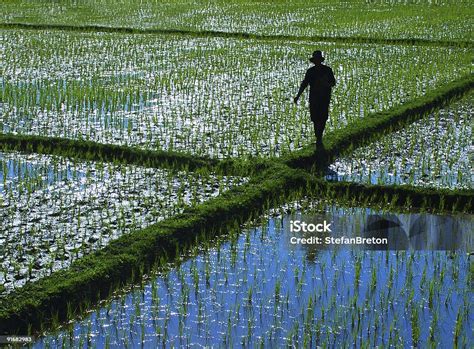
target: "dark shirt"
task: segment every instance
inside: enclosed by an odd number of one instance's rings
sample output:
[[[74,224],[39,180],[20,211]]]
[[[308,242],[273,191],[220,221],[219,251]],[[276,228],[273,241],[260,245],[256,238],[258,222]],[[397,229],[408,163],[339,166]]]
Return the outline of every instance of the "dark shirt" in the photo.
[[[322,65],[316,65],[308,69],[303,80],[302,85],[305,88],[309,83],[310,87],[310,92],[309,97],[310,101],[325,99],[330,98],[331,94],[331,90],[332,86],[334,86],[336,82],[332,69],[330,67],[320,64]]]

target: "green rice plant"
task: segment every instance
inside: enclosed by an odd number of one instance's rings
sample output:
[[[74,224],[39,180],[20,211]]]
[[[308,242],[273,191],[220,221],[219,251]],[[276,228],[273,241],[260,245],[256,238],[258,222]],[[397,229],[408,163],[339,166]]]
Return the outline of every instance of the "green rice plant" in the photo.
[[[435,281],[436,280],[432,279],[429,284],[429,289],[428,304],[430,309],[432,310],[433,309],[434,301],[433,303],[434,298],[434,295]]]
[[[376,269],[375,265],[373,266],[372,267],[371,280],[370,284],[370,288],[373,292],[374,291],[377,285],[377,276]]]
[[[437,112],[430,114],[424,119],[416,122],[409,128],[394,132],[370,145],[358,149],[347,157],[339,159],[329,168],[337,170],[339,169],[351,175],[345,175],[344,180],[355,180],[363,182],[369,182],[370,178],[365,169],[370,165],[383,169],[376,176],[377,182],[389,184],[402,184],[410,182],[417,185],[453,188],[471,188],[471,178],[459,176],[458,173],[469,173],[469,140],[471,136],[472,130],[464,126],[468,122],[472,103],[470,93],[465,98]],[[461,116],[460,122],[451,127],[433,127],[433,123],[439,123],[440,115],[445,119],[452,120]],[[355,161],[365,163],[355,171],[350,168]],[[418,143],[421,138],[427,140],[422,144]],[[448,162],[448,166],[441,166],[443,162]],[[394,176],[389,176],[392,171]]]
[[[413,344],[416,346],[419,341],[420,334],[420,330],[419,317],[418,308],[416,304],[412,304],[411,309],[410,319],[412,331],[412,336]]]
[[[280,302],[281,292],[281,283],[280,279],[277,279],[275,286],[274,294],[275,302],[278,303]]]
[[[360,258],[356,258],[355,263],[355,284],[358,285],[359,285],[360,281],[361,270],[362,266],[362,261]]]
[[[436,336],[438,324],[438,313],[436,310],[433,315],[432,320],[430,324],[429,331],[429,343],[430,347],[435,347],[437,343],[436,342]]]
[[[273,41],[240,40],[232,38],[133,35],[129,34],[49,32],[45,35],[22,31],[6,30],[1,38],[5,43],[8,77],[2,87],[2,94],[9,117],[4,123],[8,131],[36,134],[41,131],[67,138],[96,140],[105,143],[133,144],[150,149],[181,150],[214,157],[263,156],[280,155],[312,141],[311,126],[304,106],[294,107],[289,104],[287,93],[280,92],[300,83],[293,72],[295,66],[304,64],[303,57],[314,48],[308,43],[279,43]],[[328,129],[332,130],[346,125],[356,118],[397,105],[432,88],[469,73],[469,55],[466,49],[401,46],[397,47],[375,46],[368,50],[365,45],[324,43],[324,47],[339,75]],[[407,70],[421,69],[417,82],[397,70],[400,57],[410,57]],[[154,52],[177,52],[177,58],[154,54]],[[217,98],[222,90],[235,91],[227,98]],[[414,61],[424,56],[429,63],[420,67]],[[57,62],[72,60],[77,64],[65,67]],[[48,48],[44,50],[30,50],[39,43]],[[442,63],[452,68],[441,71],[437,66]],[[195,61],[199,61],[205,69],[196,70]],[[223,78],[226,70],[231,72],[228,78]],[[81,127],[69,127],[72,122]],[[359,93],[351,93],[357,88]]]
[[[462,324],[463,320],[462,315],[462,311],[463,310],[459,309],[456,317],[456,321],[453,335],[453,339],[454,343],[453,342],[454,348],[458,348],[460,336],[461,336]]]
[[[4,187],[7,193],[8,207],[0,208],[0,215],[7,210],[12,211],[5,223],[7,231],[15,231],[13,224],[19,212],[23,212],[18,221],[21,225],[19,237],[11,244],[18,252],[25,257],[22,262],[15,262],[6,255],[1,256],[7,260],[12,260],[13,271],[19,279],[18,285],[22,285],[29,280],[46,275],[60,268],[66,268],[72,261],[108,244],[111,240],[134,229],[148,225],[176,212],[175,204],[171,198],[176,193],[171,189],[169,197],[154,194],[146,184],[152,183],[160,193],[163,189],[175,188],[182,198],[190,191],[186,188],[196,188],[209,185],[215,188],[214,175],[210,175],[206,178],[198,177],[189,184],[189,174],[178,173],[176,179],[176,174],[141,168],[79,161],[51,156],[43,156],[12,153],[0,153],[1,173],[8,172],[8,178],[13,180],[14,185]],[[42,251],[37,245],[47,230],[54,238],[54,244],[48,248],[48,255],[38,270],[35,255]],[[152,218],[145,218],[147,206],[152,204],[161,206],[160,216]],[[201,201],[206,197],[211,197],[215,193],[211,188],[206,192],[193,190],[199,196],[194,199]],[[131,192],[126,201],[122,200],[125,205],[118,204],[116,190],[126,195],[127,191]],[[86,202],[82,198],[89,189],[95,192]],[[29,234],[25,234],[25,227],[32,224],[36,225]],[[27,211],[20,207],[22,199],[28,201]],[[17,189],[30,187],[34,194]],[[10,283],[9,289],[3,291],[11,291],[16,283]],[[117,187],[112,188],[113,178],[117,180]],[[140,197],[142,189],[146,191],[145,198]],[[8,273],[5,279],[11,279],[15,275]],[[168,180],[168,186],[161,181],[164,177]],[[47,199],[50,195],[53,199],[51,206]],[[183,206],[180,211],[189,203],[182,200]],[[113,205],[103,205],[108,199]],[[86,235],[91,230],[95,232],[93,236]],[[227,177],[219,177],[227,184]],[[98,186],[101,180],[105,181],[105,185]],[[160,175],[153,180],[152,173]],[[106,188],[111,184],[109,195]],[[28,255],[23,246],[28,246]],[[33,190],[32,180],[36,183]],[[85,214],[91,210],[94,214]],[[95,213],[102,209],[102,214]],[[47,213],[39,215],[38,211]],[[66,206],[70,209],[60,209]],[[13,251],[0,253],[13,253]]]
[[[205,35],[231,36],[241,38],[255,35],[264,40],[267,36],[302,41],[327,38],[335,40],[349,41],[427,44],[425,43],[442,44],[469,41],[469,19],[470,3],[466,1],[456,2],[451,1],[410,3],[399,1],[389,3],[381,2],[355,2],[347,4],[344,8],[337,6],[337,2],[297,1],[284,5],[281,1],[257,3],[248,0],[229,3],[222,1],[211,2],[199,1],[191,4],[172,1],[164,3],[156,1],[144,3],[137,1],[124,1],[114,2],[109,0],[89,1],[79,4],[72,2],[48,4],[44,7],[39,7],[27,1],[21,0],[2,3],[2,23],[25,23],[41,27],[58,26],[73,30],[86,24],[100,27],[102,31],[119,31],[123,32],[140,31],[157,34],[183,30],[191,36],[201,33]],[[318,24],[314,23],[314,18],[319,18]],[[194,74],[190,72],[186,77],[190,77]]]

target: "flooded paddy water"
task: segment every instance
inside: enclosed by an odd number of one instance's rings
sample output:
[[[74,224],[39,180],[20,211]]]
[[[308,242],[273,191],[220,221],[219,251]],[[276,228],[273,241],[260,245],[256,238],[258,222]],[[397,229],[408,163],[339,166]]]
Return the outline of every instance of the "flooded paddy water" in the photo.
[[[399,214],[363,208],[347,208],[336,205],[319,203],[310,209],[293,204],[273,212],[257,227],[246,228],[239,232],[232,232],[218,240],[195,248],[177,264],[172,264],[151,274],[139,285],[107,302],[81,319],[67,324],[58,332],[40,337],[33,347],[176,347],[180,346],[197,347],[253,347],[262,345],[266,347],[294,346],[298,347],[395,346],[407,347],[432,345],[445,348],[454,346],[468,347],[474,343],[472,329],[474,319],[470,309],[473,305],[472,276],[472,258],[466,252],[473,249],[474,215]],[[388,233],[391,245],[370,250],[368,246],[292,244],[295,237],[336,237],[373,236],[377,233]],[[312,223],[331,222],[332,233],[306,234],[290,230],[296,220]],[[392,245],[404,240],[406,245]]]
[[[48,3],[48,7],[41,2],[34,2],[26,0],[0,2],[0,19],[4,22],[39,23],[75,25],[102,25],[108,27],[128,27],[140,29],[177,29],[194,32],[210,30],[221,32],[253,33],[258,35],[325,36],[334,37],[365,38],[451,40],[464,40],[471,31],[470,1],[419,1],[413,2],[401,1],[381,2],[353,1],[349,2],[293,0],[289,2],[277,1],[235,1],[231,2],[222,0],[204,1],[186,1],[166,0],[154,1],[106,0],[84,0],[80,2],[70,0]]]
[[[0,152],[0,294],[21,286],[28,281],[33,281],[56,270],[67,267],[73,260],[107,245],[110,241],[134,230],[143,228],[180,212],[187,206],[195,205],[218,195],[227,189],[246,182],[245,178],[219,176],[209,173],[197,173],[88,161],[73,160],[56,156]]]
[[[295,107],[292,100],[309,65],[308,56],[314,49],[315,42],[297,41],[280,42],[267,40],[144,34],[84,33],[52,31],[0,30],[0,53],[6,67],[1,81],[2,101],[0,119],[0,132],[54,136],[126,145],[134,145],[149,149],[175,150],[214,157],[263,156],[279,155],[299,148],[313,141],[313,133],[305,98]],[[405,46],[319,42],[318,46],[324,53],[336,76],[337,84],[333,92],[328,131],[342,128],[352,121],[406,102],[422,95],[428,91],[469,73],[471,57],[469,49],[420,46]]]
[[[473,128],[474,96],[471,92],[467,97],[424,118],[399,131],[392,133],[369,145],[357,149],[346,156],[339,157],[329,166],[327,179],[332,180],[355,181],[370,184],[407,184],[425,187],[431,187],[455,189],[474,189],[474,161]]]

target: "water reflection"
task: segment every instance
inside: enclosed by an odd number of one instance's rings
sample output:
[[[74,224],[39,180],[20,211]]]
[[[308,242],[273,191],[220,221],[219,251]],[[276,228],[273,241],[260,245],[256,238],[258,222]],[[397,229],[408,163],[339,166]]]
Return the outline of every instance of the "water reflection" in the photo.
[[[291,235],[306,236],[290,232],[290,221],[298,219],[307,223],[320,224],[326,219],[332,232],[319,233],[319,237],[353,236],[357,234],[373,236],[376,231],[395,235],[400,242],[416,247],[421,238],[444,228],[460,236],[465,248],[466,234],[470,239],[473,217],[444,217],[432,215],[384,214],[367,209],[352,209],[329,206],[320,214],[301,213],[268,219],[263,226],[246,230],[211,244],[193,256],[186,256],[180,263],[154,275],[146,282],[89,314],[82,320],[69,323],[62,331],[40,338],[32,347],[98,347],[131,348],[218,347],[363,347],[364,342],[380,347],[451,347],[458,314],[468,309],[465,300],[473,297],[469,284],[469,257],[464,253],[450,253],[434,251],[421,251],[414,253],[387,251],[368,251],[361,248],[319,248],[312,245],[290,244]],[[472,343],[471,320],[465,319],[459,322],[459,334]],[[420,335],[418,344],[412,340],[413,320],[400,321],[415,312],[420,320],[417,324]],[[428,241],[443,241],[444,234],[433,235],[438,237]],[[420,319],[432,319],[436,312],[437,323]],[[436,331],[430,336],[430,327],[435,325]],[[375,333],[366,329],[381,328]]]

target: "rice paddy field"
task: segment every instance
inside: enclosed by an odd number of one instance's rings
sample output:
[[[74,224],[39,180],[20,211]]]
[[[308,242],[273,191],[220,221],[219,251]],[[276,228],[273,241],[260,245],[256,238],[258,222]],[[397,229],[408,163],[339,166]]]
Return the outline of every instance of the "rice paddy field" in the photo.
[[[474,95],[470,94],[462,100],[443,109],[437,111],[425,118],[413,124],[410,128],[392,133],[365,147],[360,148],[344,157],[337,159],[329,167],[328,179],[347,181],[354,181],[372,184],[405,184],[446,188],[474,189],[474,151],[472,130],[473,126],[472,120]]]
[[[123,234],[145,227],[181,212],[185,206],[198,204],[233,186],[244,183],[246,179],[217,176],[209,173],[173,172],[166,170],[133,166],[115,165],[108,163],[76,161],[55,156],[14,153],[0,153],[0,178],[4,178],[0,186],[1,199],[0,204],[1,230],[1,286],[0,291],[7,292],[71,264],[74,260],[103,247]]]
[[[26,346],[37,348],[278,347],[367,348],[371,347],[474,348],[474,278],[473,61],[472,22],[474,7],[470,1],[203,1],[68,0],[55,1],[4,0],[0,4],[0,342],[14,336],[32,336]],[[309,117],[307,91],[297,106],[293,101],[315,49],[321,49],[336,78],[323,147],[315,148],[313,126]],[[295,221],[326,227],[323,232],[295,230]]]
[[[146,29],[155,29],[232,32],[266,35],[313,36],[345,37],[349,38],[360,37],[390,39],[431,39],[457,41],[472,41],[473,30],[471,25],[473,6],[469,0],[430,0],[408,1],[404,0],[384,1],[312,1],[296,0],[257,1],[239,0],[230,2],[222,0],[210,1],[206,0],[188,1],[181,0],[149,1],[145,2],[124,0],[69,0],[52,3],[48,1],[4,0],[0,6],[1,20],[6,23],[58,24],[75,25],[99,25],[111,27],[128,27]]]
[[[75,33],[52,31],[3,30],[1,36],[1,54],[5,64],[2,85],[2,99],[0,125],[4,132],[45,135],[143,147],[149,149],[173,150],[214,157],[275,156],[299,149],[315,140],[305,103],[295,107],[292,100],[309,65],[308,54],[315,45],[311,42],[279,42],[262,40],[206,37],[194,38],[173,35],[90,33]],[[327,53],[328,61],[337,76],[328,130],[341,129],[357,119],[411,100],[430,90],[469,73],[472,56],[469,49],[416,46],[384,46],[372,44],[341,44],[320,42],[319,46]]]
[[[400,222],[400,226],[391,229],[393,234],[410,236],[420,215],[404,214],[399,215],[359,208],[348,208],[318,203],[311,211],[294,210],[299,205],[294,203],[276,211],[260,226],[230,233],[225,238],[194,249],[180,259],[177,265],[170,265],[149,275],[145,281],[99,307],[80,321],[66,326],[58,334],[46,336],[35,347],[82,347],[86,345],[94,347],[133,347],[138,340],[147,347],[193,347],[201,345],[212,347],[316,347],[350,347],[357,346],[409,347],[416,344],[423,348],[432,345],[448,348],[455,344],[463,348],[474,340],[472,332],[472,291],[466,252],[457,254],[444,251],[368,251],[355,248],[290,245],[288,233],[291,220],[309,218],[317,222],[319,218],[331,219],[338,232],[348,236],[359,235],[361,231],[371,230],[371,218],[389,217]],[[444,234],[460,235],[474,228],[474,216],[454,217],[434,215],[420,216],[434,224],[426,233],[441,240]],[[474,241],[460,242],[457,248],[467,251]]]

